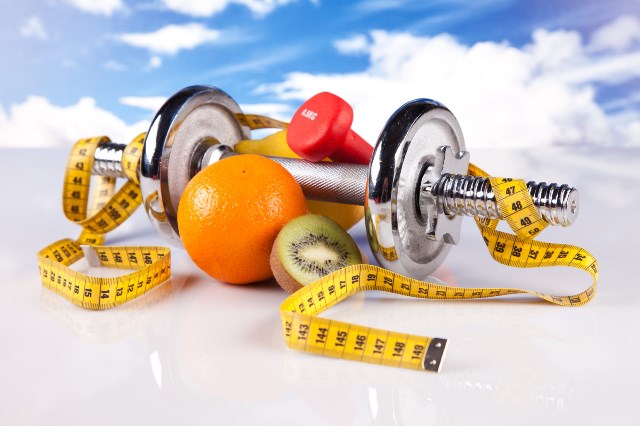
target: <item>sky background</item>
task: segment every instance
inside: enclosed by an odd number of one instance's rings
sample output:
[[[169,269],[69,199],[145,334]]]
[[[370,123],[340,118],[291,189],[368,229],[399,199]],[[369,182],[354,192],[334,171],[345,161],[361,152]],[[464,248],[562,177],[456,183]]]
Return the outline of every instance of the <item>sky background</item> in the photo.
[[[146,129],[155,111],[169,95],[190,84],[207,84],[221,87],[241,104],[244,111],[287,119],[304,100],[321,91],[333,91],[355,107],[354,129],[373,145],[388,116],[404,102],[425,96],[446,104],[459,119],[469,148],[490,146],[509,147],[588,144],[593,145],[640,146],[640,0],[475,0],[394,1],[384,0],[333,1],[323,0],[0,0],[0,48],[3,77],[0,81],[0,147],[69,147],[80,137],[104,134],[124,143]]]

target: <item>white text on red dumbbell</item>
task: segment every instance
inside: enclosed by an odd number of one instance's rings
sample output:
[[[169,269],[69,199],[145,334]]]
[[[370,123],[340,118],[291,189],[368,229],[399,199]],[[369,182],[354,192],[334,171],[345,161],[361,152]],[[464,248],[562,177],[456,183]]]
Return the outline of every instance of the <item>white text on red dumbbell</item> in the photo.
[[[307,109],[304,109],[301,113],[302,116],[309,119],[313,121],[317,117],[318,113],[315,112]]]

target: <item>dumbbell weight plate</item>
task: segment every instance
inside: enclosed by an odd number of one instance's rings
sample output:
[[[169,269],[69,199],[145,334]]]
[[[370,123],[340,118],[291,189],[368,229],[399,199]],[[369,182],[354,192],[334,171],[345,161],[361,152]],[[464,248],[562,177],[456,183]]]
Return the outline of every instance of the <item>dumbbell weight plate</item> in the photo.
[[[177,221],[177,211],[180,198],[187,184],[200,169],[203,155],[211,145],[218,143],[232,147],[239,141],[250,138],[250,128],[239,123],[236,114],[243,113],[237,103],[227,94],[218,88],[198,85],[185,88],[168,99],[155,116],[145,139],[140,172],[140,184],[146,210],[153,225],[168,241],[177,246],[181,246]]]
[[[365,217],[371,247],[375,257],[382,266],[399,273],[421,279],[431,274],[443,261],[452,246],[443,240],[436,241],[426,238],[426,222],[431,219],[420,214],[418,197],[422,177],[429,166],[434,166],[437,150],[444,146],[450,147],[454,155],[466,150],[463,135],[457,120],[447,108],[435,101],[424,99],[417,99],[402,106],[391,116],[380,135],[371,160],[365,200]]]

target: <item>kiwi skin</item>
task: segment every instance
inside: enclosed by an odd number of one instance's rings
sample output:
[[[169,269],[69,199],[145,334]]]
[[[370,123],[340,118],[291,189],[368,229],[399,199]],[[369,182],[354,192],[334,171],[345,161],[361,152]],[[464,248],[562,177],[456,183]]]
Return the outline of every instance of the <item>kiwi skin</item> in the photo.
[[[270,264],[274,277],[277,282],[287,293],[291,294],[304,287],[297,281],[287,272],[279,258],[277,246],[278,246],[278,238],[276,238],[270,254]]]
[[[293,293],[305,286],[297,280],[288,272],[280,258],[278,246],[283,232],[287,232],[287,225],[285,225],[274,242],[270,255],[270,263],[273,275],[280,286],[288,293]],[[306,215],[296,219],[301,219],[305,217],[308,219],[313,219],[313,217],[321,218],[322,221],[328,221],[333,223],[337,229],[336,231],[341,233],[337,235],[345,234],[344,235],[351,240],[357,250],[356,264],[362,263],[363,257],[362,252],[352,240],[350,235],[345,232],[340,226],[328,217],[319,215]]]

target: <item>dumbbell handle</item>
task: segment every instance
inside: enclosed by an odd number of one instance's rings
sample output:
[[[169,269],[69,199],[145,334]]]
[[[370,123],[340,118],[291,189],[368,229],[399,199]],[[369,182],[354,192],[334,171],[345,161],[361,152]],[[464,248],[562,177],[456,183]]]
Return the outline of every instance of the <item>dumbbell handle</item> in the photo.
[[[279,157],[269,157],[289,171],[301,187],[306,198],[315,200],[336,202],[345,204],[364,205],[369,168],[363,165],[329,162],[313,163],[298,159]],[[495,218],[502,219],[502,215],[497,206],[495,198],[488,179],[449,175],[445,174],[433,185],[432,194],[446,210],[450,214]],[[546,222],[552,225],[570,226],[577,216],[578,204],[578,191],[574,188],[564,185],[529,182],[527,186],[534,200],[534,204]],[[109,142],[100,145],[96,150],[92,173],[96,175],[116,177],[127,177],[122,170],[121,159],[125,144]],[[232,152],[226,152],[222,157],[238,154]]]
[[[127,145],[114,142],[103,142],[98,145],[94,154],[94,161],[92,169],[92,174],[98,176],[125,178],[127,177],[122,167],[122,155]]]
[[[291,173],[302,188],[306,198],[323,201],[330,201],[347,204],[363,205],[368,177],[368,166],[339,163],[312,163],[297,159],[269,157],[280,164]],[[447,214],[486,217],[492,219],[504,219],[498,206],[488,178],[445,174],[433,185],[432,194],[444,208]],[[535,205],[544,220],[551,225],[570,226],[577,216],[578,202],[578,194],[577,189],[564,185],[528,182],[527,187]]]
[[[313,163],[298,159],[278,157],[268,157],[280,164],[289,171],[301,187],[306,198],[315,200],[336,202],[346,204],[363,205],[365,197],[366,185],[368,177],[368,166],[353,164],[327,162]]]
[[[443,208],[446,214],[451,215],[477,216],[492,219],[504,219],[503,215],[499,208],[493,192],[489,178],[477,177],[466,175],[459,175],[443,174],[436,182],[430,190],[431,194]],[[561,185],[552,183],[530,181],[526,183],[528,191],[538,212],[545,221],[551,225],[571,226],[578,216],[579,196],[578,190],[565,184]]]
[[[368,175],[368,167],[363,165],[324,162],[320,163],[312,163],[301,160],[281,157],[268,157],[281,165],[291,173],[303,190],[306,198],[315,200],[336,202],[346,204],[363,205]],[[123,178],[127,177],[122,168],[121,160],[126,144],[110,142],[103,142],[97,148],[94,155],[94,163],[92,169],[92,174],[98,176],[119,177]],[[221,158],[237,154],[233,152],[226,152]]]

